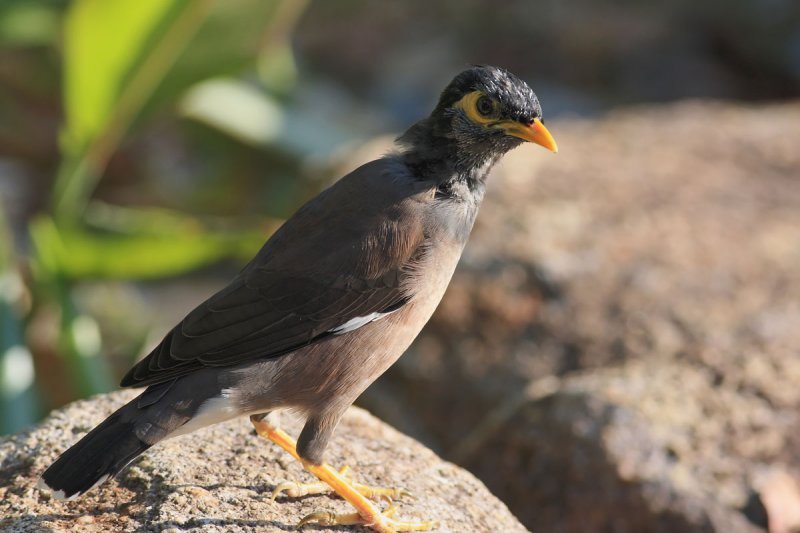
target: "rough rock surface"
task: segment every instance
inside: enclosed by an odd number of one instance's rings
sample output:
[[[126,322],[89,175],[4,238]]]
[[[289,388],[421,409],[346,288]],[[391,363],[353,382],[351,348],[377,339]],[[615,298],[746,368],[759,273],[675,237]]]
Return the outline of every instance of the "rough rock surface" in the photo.
[[[460,451],[460,461],[504,497],[523,522],[545,531],[614,531],[618,533],[692,531],[717,531],[729,533],[752,533],[761,530],[741,512],[753,495],[751,487],[773,470],[784,471],[786,464],[766,464],[763,459],[780,450],[797,419],[790,413],[772,410],[764,399],[739,395],[729,388],[715,386],[713,373],[689,365],[648,362],[572,376],[557,384],[546,381],[533,386],[473,434]],[[500,449],[503,453],[486,458],[485,450]]]
[[[298,463],[273,444],[255,435],[246,418],[222,424],[162,443],[137,460],[115,480],[73,502],[58,502],[35,488],[39,473],[67,446],[132,396],[131,390],[70,404],[31,430],[0,441],[0,531],[79,531],[83,532],[134,531],[202,531],[255,532],[291,531],[303,516],[317,510],[350,511],[344,501],[323,495],[270,502],[269,495],[276,484],[286,480],[310,480]],[[333,465],[349,464],[360,482],[390,486],[402,486],[417,496],[417,500],[400,502],[399,518],[440,520],[440,531],[523,532],[527,531],[474,476],[442,460],[415,441],[395,431],[360,409],[354,408],[345,416],[329,449],[328,458]],[[299,432],[299,424],[285,416],[284,427],[292,434]],[[365,530],[356,527],[322,528],[325,532]]]
[[[603,485],[583,485],[587,497],[576,497],[569,485],[546,495],[561,476],[543,480],[541,473],[576,469],[565,452],[557,464],[551,454],[533,454],[541,446],[559,447],[559,440],[547,432],[535,433],[522,422],[503,427],[504,435],[465,458],[464,441],[481,442],[480,427],[506,415],[510,405],[529,411],[520,400],[532,381],[596,373],[598,388],[608,378],[604,371],[638,362],[657,365],[661,373],[625,378],[637,405],[661,405],[629,428],[640,449],[671,457],[666,466],[685,477],[658,475],[671,494],[704,495],[695,503],[767,527],[759,472],[777,470],[800,481],[800,149],[800,104],[746,106],[691,101],[669,106],[623,109],[602,117],[547,122],[561,149],[556,156],[526,146],[513,151],[491,176],[485,201],[463,260],[439,309],[415,345],[362,400],[371,411],[458,463],[465,461],[531,529],[549,531],[656,530],[667,510],[687,517],[689,512],[644,490],[650,484],[634,483],[620,502],[612,502]],[[503,468],[503,460],[524,439],[548,441],[530,445],[531,461],[524,469]],[[609,454],[598,430],[590,461],[611,461],[608,475],[619,469],[622,454]],[[619,514],[633,490],[641,495],[641,514]],[[616,398],[596,397],[593,388],[583,398],[628,413]],[[689,518],[684,520],[700,531],[729,529]],[[580,512],[585,526],[558,518]],[[580,401],[575,406],[576,422],[587,418]],[[654,424],[665,438],[653,440]]]

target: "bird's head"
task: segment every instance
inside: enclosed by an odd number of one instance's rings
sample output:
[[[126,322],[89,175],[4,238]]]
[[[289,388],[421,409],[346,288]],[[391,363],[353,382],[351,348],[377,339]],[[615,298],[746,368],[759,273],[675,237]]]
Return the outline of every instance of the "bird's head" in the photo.
[[[491,66],[475,66],[458,74],[443,91],[437,105],[429,117],[411,128],[399,140],[418,152],[428,151],[434,157],[446,157],[455,161],[458,167],[481,166],[485,163],[491,164],[508,151],[526,141],[538,144],[553,152],[557,152],[556,142],[542,122],[542,111],[537,97],[527,84],[506,70]]]

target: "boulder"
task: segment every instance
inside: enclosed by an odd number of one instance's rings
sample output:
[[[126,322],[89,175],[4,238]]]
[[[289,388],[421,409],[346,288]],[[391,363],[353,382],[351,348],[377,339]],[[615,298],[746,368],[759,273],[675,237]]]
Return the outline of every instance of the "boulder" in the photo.
[[[495,410],[455,452],[460,462],[477,475],[517,513],[520,519],[533,530],[557,532],[613,531],[618,533],[692,531],[717,531],[729,533],[753,533],[768,525],[765,510],[759,503],[763,481],[780,473],[790,480],[791,465],[774,458],[787,448],[787,436],[797,431],[800,417],[794,412],[772,408],[761,396],[740,394],[735,388],[717,384],[711,372],[681,363],[631,363],[620,368],[588,372],[555,382],[546,380],[531,386],[517,399]],[[796,519],[796,508],[769,515],[770,524]],[[798,498],[781,489],[786,504],[798,505]]]
[[[100,532],[117,531],[178,531],[281,532],[292,530],[302,517],[316,510],[351,511],[343,500],[325,495],[269,501],[272,489],[286,479],[312,481],[299,464],[278,447],[256,435],[246,417],[211,427],[161,443],[144,454],[112,481],[72,502],[58,501],[35,487],[40,474],[56,456],[135,393],[124,391],[74,403],[54,413],[35,428],[0,441],[0,530],[17,532],[64,531]],[[328,451],[328,460],[335,465],[349,465],[360,482],[389,486],[402,486],[417,496],[415,501],[400,501],[398,517],[410,519],[437,519],[443,531],[527,532],[496,497],[471,474],[443,460],[412,439],[397,432],[362,410],[354,407],[346,414]],[[296,420],[284,417],[284,429],[296,435],[302,425]],[[341,527],[324,530],[347,532],[361,528]]]

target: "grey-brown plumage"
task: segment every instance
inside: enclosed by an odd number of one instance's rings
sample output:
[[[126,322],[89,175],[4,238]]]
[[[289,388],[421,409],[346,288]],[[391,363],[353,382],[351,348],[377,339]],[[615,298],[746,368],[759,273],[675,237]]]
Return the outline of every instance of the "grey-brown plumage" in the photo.
[[[542,108],[528,86],[508,72],[492,67],[474,67],[457,76],[443,93],[432,115],[411,127],[399,140],[399,151],[358,168],[307,203],[272,236],[255,257],[230,284],[187,315],[148,356],[131,369],[122,381],[122,386],[147,386],[146,392],[114,414],[64,454],[43,475],[44,483],[64,497],[74,497],[113,475],[149,447],[163,439],[233,417],[293,407],[308,416],[296,447],[300,456],[317,465],[340,417],[358,396],[404,352],[433,313],[448,284],[470,232],[484,194],[484,181],[491,167],[504,153],[526,140],[556,148],[540,121]]]

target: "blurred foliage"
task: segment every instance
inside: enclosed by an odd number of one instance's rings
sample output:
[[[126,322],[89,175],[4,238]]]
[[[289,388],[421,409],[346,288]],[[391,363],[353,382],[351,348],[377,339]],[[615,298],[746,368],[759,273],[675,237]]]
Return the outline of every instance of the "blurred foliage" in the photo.
[[[121,175],[133,182],[150,173],[137,165],[138,159],[125,166],[125,145],[141,131],[177,113],[203,124],[235,142],[258,145],[264,151],[276,137],[278,125],[285,123],[285,107],[278,102],[292,89],[296,74],[288,37],[306,2],[245,0],[148,0],[140,2],[105,0],[5,2],[0,7],[0,41],[14,64],[0,71],[0,80],[13,99],[0,98],[2,155],[33,161],[52,171],[50,199],[30,220],[28,236],[15,237],[2,225],[0,235],[0,433],[10,432],[36,420],[53,391],[44,390],[44,403],[37,396],[37,381],[46,390],[56,381],[50,373],[66,372],[69,397],[81,397],[108,390],[115,385],[97,321],[76,301],[76,284],[94,280],[156,280],[193,271],[227,258],[243,264],[256,251],[277,219],[263,219],[245,229],[223,219],[191,215],[182,210],[158,205],[122,205],[97,198],[103,180]],[[233,87],[248,87],[252,100],[238,120],[214,121],[222,101],[214,95],[198,99],[198,88],[209,79]],[[26,143],[13,140],[36,126],[51,133],[60,122],[57,142],[40,141],[49,133],[35,132]],[[37,341],[26,347],[25,329],[33,330]],[[264,101],[272,113],[253,114],[247,110],[264,108]],[[18,107],[22,99],[34,104],[28,110]],[[129,344],[141,347],[144,338],[138,337]],[[293,205],[299,193],[283,198]],[[55,335],[41,335],[41,330],[56,329]],[[281,158],[289,166],[290,154]],[[276,212],[290,210],[284,204]],[[195,95],[183,105],[186,95]],[[41,371],[35,380],[34,367]]]
[[[23,339],[23,312],[24,286],[13,262],[11,243],[5,223],[5,214],[0,209],[0,433],[20,427],[30,422],[37,414],[38,400],[34,386],[34,368],[32,356]]]
[[[195,219],[157,211],[151,214],[168,225],[157,227],[150,224],[136,224],[150,213],[145,208],[130,213],[130,224],[121,231],[86,231],[91,225],[81,229],[69,226],[60,226],[51,218],[42,215],[31,225],[31,235],[35,252],[37,272],[43,276],[54,276],[69,280],[100,279],[147,279],[180,274],[207,264],[221,257],[233,257],[245,260],[253,255],[253,248],[263,241],[263,233],[253,231],[225,232],[208,232]],[[115,219],[123,218],[120,213],[111,213]]]

